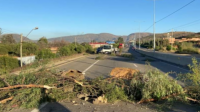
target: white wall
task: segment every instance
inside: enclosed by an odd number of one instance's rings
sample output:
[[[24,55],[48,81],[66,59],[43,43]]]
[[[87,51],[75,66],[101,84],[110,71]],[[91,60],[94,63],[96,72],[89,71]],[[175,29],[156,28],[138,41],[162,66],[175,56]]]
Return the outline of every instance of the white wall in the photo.
[[[35,61],[35,56],[24,56],[26,57],[22,57],[22,62],[24,65],[29,64]],[[20,57],[17,58],[20,62],[21,58]]]
[[[172,63],[177,64],[182,66],[186,66],[190,64],[192,64],[192,57],[188,56],[179,55],[175,54],[170,54],[158,52],[154,52],[140,49],[141,50],[138,50],[136,51],[142,54],[144,54],[148,56],[156,58],[162,60]],[[195,58],[199,61],[197,62],[200,62],[200,58]]]

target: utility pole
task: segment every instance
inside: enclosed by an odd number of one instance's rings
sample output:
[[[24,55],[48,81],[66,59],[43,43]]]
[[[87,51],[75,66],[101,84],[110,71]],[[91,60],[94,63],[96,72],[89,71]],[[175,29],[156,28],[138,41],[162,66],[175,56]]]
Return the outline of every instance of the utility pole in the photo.
[[[22,46],[23,38],[23,34],[21,34],[21,38],[20,47],[20,62],[21,68],[23,66],[22,63]]]
[[[171,44],[171,49],[172,51],[172,47],[173,41],[172,43],[173,34],[173,30],[172,28],[172,33]]]
[[[2,29],[0,27],[0,39],[2,34]]]
[[[155,0],[154,1],[154,26],[153,30],[154,34],[154,44],[153,49],[154,47],[154,53],[155,51]]]
[[[75,37],[75,49],[76,47],[76,35]]]
[[[139,26],[139,50],[140,48],[140,37],[141,39],[140,32],[140,23]]]
[[[141,36],[140,33],[141,23],[146,21],[134,21],[139,23],[139,32],[138,37],[139,35],[138,39],[139,37],[139,48],[140,50],[140,46],[141,42],[140,40]]]

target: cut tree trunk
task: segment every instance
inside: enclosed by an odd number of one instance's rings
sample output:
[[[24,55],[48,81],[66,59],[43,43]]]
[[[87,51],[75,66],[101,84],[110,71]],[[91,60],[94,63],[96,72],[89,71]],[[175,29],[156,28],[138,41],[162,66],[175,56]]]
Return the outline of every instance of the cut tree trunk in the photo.
[[[18,85],[10,86],[2,88],[0,88],[0,90],[7,90],[17,88],[43,88],[48,89],[55,88],[57,87],[52,87],[45,85],[38,85],[30,84],[28,85]]]

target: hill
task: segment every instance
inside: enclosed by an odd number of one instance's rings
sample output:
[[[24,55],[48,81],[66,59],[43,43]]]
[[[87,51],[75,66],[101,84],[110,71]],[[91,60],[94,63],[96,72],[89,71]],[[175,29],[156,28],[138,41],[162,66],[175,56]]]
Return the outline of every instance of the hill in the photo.
[[[194,34],[193,32],[173,32],[173,37],[175,38],[179,38],[186,37],[186,36]],[[166,38],[172,36],[172,33],[170,32],[166,32],[168,33],[158,33],[154,36],[156,36],[156,39],[162,38]],[[152,40],[153,38],[153,34],[146,36],[141,39],[147,41],[148,40]]]
[[[69,42],[73,42],[75,41],[75,37],[76,37],[76,41],[80,43],[85,42],[92,42],[90,41],[95,40],[97,42],[104,42],[108,40],[113,41],[117,40],[118,37],[122,37],[126,43],[126,41],[128,41],[132,40],[134,37],[134,35],[138,35],[138,33],[133,33],[127,36],[121,36],[108,33],[102,33],[98,34],[88,34],[82,35],[66,36],[60,37],[50,38],[47,40],[51,42],[55,40],[64,40]],[[151,35],[151,33],[141,33],[141,37],[147,36]]]
[[[12,34],[12,35],[14,39],[17,43],[20,42],[21,38],[20,34]],[[23,36],[23,40],[24,42],[33,41],[31,40],[30,39]],[[2,37],[10,34],[3,34],[2,36],[1,34],[0,41]]]
[[[108,33],[102,33],[98,34],[91,34],[79,35],[69,36],[57,37],[53,38],[49,38],[48,41],[51,41],[49,42],[56,40],[64,40],[70,42],[74,42],[76,37],[76,42],[82,43],[83,42],[90,42],[94,40],[95,41],[100,42],[104,42],[108,40],[113,41],[114,41],[119,37],[121,37],[125,39],[128,37],[126,36],[118,36]]]

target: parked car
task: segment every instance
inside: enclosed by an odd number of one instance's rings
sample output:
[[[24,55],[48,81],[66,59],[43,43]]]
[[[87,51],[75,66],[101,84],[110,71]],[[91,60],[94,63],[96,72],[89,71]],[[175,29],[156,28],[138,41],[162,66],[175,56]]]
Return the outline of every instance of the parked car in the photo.
[[[98,47],[100,48],[97,48],[96,52],[97,54],[100,53],[101,49],[102,51],[102,47]]]
[[[114,50],[112,45],[106,45],[102,46],[102,48],[100,52],[105,54],[112,53]]]

